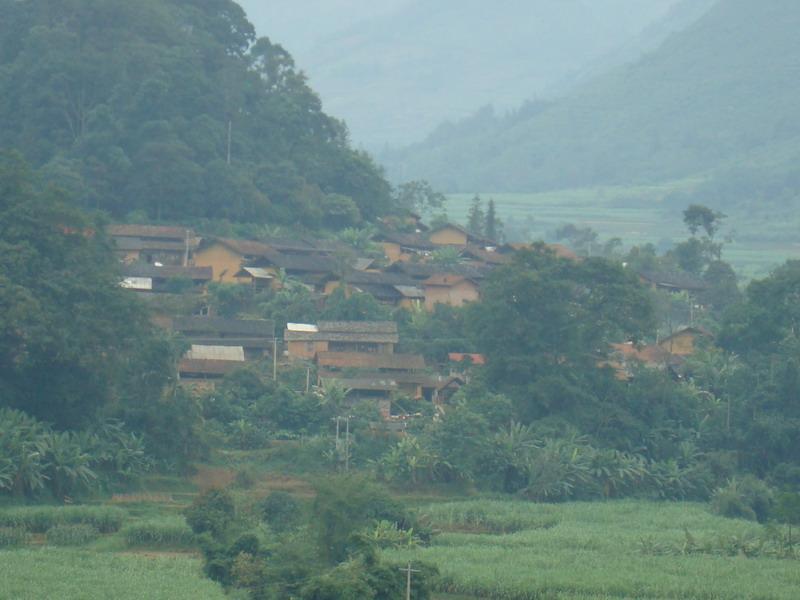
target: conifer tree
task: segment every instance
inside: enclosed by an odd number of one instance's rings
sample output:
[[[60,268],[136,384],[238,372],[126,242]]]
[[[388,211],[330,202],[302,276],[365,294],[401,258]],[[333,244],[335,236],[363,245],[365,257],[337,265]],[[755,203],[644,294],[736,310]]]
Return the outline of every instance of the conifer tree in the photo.
[[[497,217],[494,200],[490,198],[485,218],[485,228],[484,232],[486,237],[494,241],[499,241],[502,236],[502,221]]]
[[[484,235],[485,220],[486,218],[482,206],[482,202],[479,195],[475,195],[472,201],[468,214],[467,228],[469,232],[480,237]]]

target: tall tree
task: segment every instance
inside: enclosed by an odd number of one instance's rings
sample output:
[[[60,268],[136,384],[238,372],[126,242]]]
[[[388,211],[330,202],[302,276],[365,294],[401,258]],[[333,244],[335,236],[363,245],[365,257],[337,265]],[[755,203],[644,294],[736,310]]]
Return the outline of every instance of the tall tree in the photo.
[[[482,206],[482,201],[479,195],[475,195],[473,199],[468,213],[467,228],[470,233],[479,236],[483,236],[485,233],[486,218]]]
[[[488,204],[485,220],[485,227],[484,229],[485,235],[488,239],[496,241],[501,241],[503,224],[497,216],[496,213],[495,201],[490,197]]]
[[[18,155],[1,155],[0,160],[0,266],[0,403],[27,412],[60,428],[74,427],[92,420],[99,409],[126,397],[135,389],[138,402],[160,397],[162,388],[172,375],[170,347],[157,341],[143,306],[119,286],[117,265],[100,225],[64,203],[56,191],[38,192],[36,181]]]

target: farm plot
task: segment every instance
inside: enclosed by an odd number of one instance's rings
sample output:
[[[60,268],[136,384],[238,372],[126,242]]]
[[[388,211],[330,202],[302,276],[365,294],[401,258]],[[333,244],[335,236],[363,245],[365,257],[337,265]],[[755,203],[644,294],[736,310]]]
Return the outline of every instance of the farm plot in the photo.
[[[437,584],[439,593],[465,594],[478,598],[529,600],[541,598],[598,599],[794,599],[800,586],[800,565],[796,559],[746,555],[758,544],[747,542],[764,536],[764,528],[757,524],[711,516],[704,505],[678,503],[622,502],[545,505],[518,502],[474,501],[423,507],[420,511],[434,530],[440,531],[429,547],[386,551],[387,558],[397,561],[423,561],[436,565],[442,574]],[[467,533],[481,528],[487,531],[514,531],[510,533]]]
[[[137,600],[144,598],[151,600],[193,600],[200,598],[211,600],[226,598],[219,586],[202,575],[200,559],[186,556],[112,554],[84,551],[44,548],[0,551],[0,599],[30,600],[47,598],[92,600],[96,599]]]
[[[616,237],[621,239],[625,247],[652,243],[662,248],[686,239],[687,233],[682,221],[683,206],[671,206],[663,200],[668,195],[688,184],[678,183],[659,186],[615,187],[535,193],[480,193],[485,208],[489,197],[495,200],[498,215],[518,237],[524,229],[526,238],[552,240],[552,234],[561,226],[568,223],[591,228],[598,232],[601,241]],[[790,258],[800,258],[800,240],[797,236],[800,216],[791,211],[784,214],[753,209],[746,211],[730,211],[723,232],[724,236],[732,236],[723,255],[745,279],[764,276],[774,267]],[[452,194],[447,196],[446,208],[450,219],[462,224],[466,222],[473,194]]]

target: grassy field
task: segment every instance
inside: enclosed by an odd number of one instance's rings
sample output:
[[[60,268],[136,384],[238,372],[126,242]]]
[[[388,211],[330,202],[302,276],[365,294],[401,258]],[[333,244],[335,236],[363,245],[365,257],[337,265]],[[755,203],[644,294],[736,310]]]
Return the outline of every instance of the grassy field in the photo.
[[[76,600],[110,599],[119,600],[161,599],[166,600],[223,599],[225,595],[220,587],[202,575],[200,558],[184,555],[122,554],[48,548],[0,551],[0,598],[12,600],[41,600],[45,599]]]
[[[420,509],[435,529],[441,530],[430,547],[388,551],[386,556],[397,561],[423,561],[436,564],[442,573],[439,593],[467,594],[477,598],[527,599],[552,598],[577,599],[797,599],[800,588],[800,569],[797,560],[694,552],[687,541],[723,547],[763,535],[763,527],[753,523],[711,516],[705,505],[630,501],[549,505],[514,502],[469,501],[434,505]],[[492,533],[503,528],[514,533]]]
[[[601,241],[618,236],[626,246],[648,243],[662,244],[678,242],[688,237],[682,222],[682,206],[670,206],[664,199],[671,193],[691,185],[696,182],[679,182],[660,186],[616,187],[570,190],[530,194],[496,194],[488,192],[479,194],[485,203],[492,197],[495,201],[499,216],[508,228],[518,231],[523,227],[536,239],[548,239],[559,226],[569,223],[590,227],[599,233]],[[789,258],[800,258],[800,238],[796,235],[800,226],[800,214],[777,215],[755,212],[731,212],[725,226],[725,232],[733,234],[733,241],[726,246],[724,257],[731,262],[745,278],[766,275],[771,268]],[[447,211],[450,218],[457,222],[465,223],[473,194],[452,194],[448,196]]]

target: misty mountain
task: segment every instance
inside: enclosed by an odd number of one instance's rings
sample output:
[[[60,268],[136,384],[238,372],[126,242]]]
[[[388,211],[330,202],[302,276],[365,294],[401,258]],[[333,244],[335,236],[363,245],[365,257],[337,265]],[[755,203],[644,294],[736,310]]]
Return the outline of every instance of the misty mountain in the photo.
[[[634,63],[592,80],[561,100],[547,104],[529,103],[513,114],[498,117],[486,110],[459,124],[441,128],[425,142],[387,157],[393,174],[404,178],[424,177],[449,190],[523,191],[605,184],[660,181],[691,176],[721,168],[786,165],[800,155],[800,81],[798,70],[800,63],[800,4],[792,0],[722,0],[685,31],[670,36],[658,49]]]
[[[370,5],[362,0],[313,1],[300,4],[280,0],[266,4],[252,0],[241,2],[259,31],[289,48],[323,100],[326,110],[348,122],[354,140],[371,148],[419,142],[442,121],[462,119],[488,103],[507,111],[529,97],[551,95],[570,86],[581,74],[610,55],[614,66],[618,50],[635,42],[645,28],[662,19],[679,0],[506,0],[489,4],[482,0],[394,0]]]

